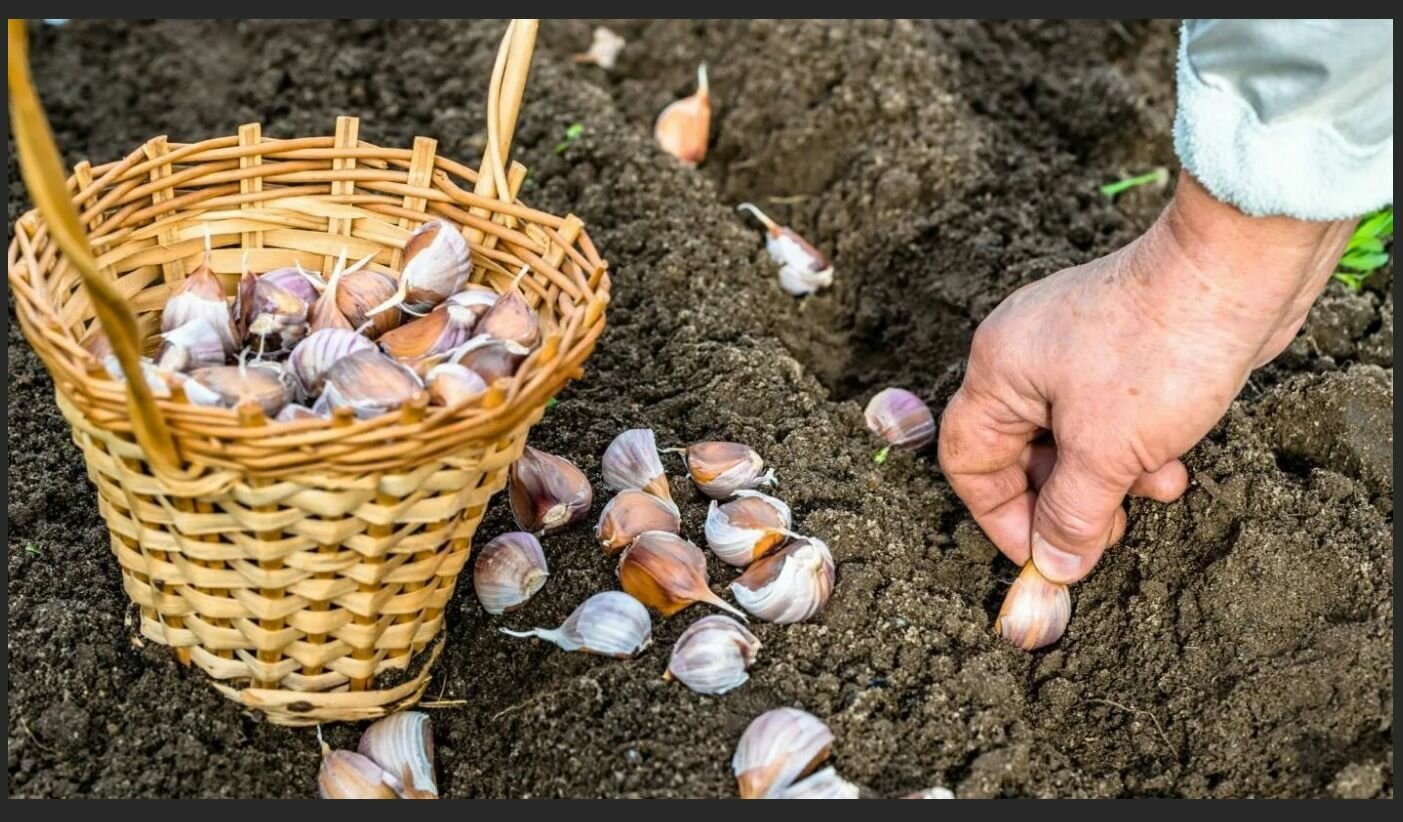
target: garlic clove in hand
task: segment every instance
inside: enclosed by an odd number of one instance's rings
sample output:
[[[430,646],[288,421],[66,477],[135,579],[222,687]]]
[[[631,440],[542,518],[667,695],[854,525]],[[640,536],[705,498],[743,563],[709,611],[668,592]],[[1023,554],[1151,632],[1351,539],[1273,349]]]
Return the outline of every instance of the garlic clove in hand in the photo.
[[[687,166],[695,166],[704,159],[708,144],[711,112],[707,68],[704,62],[697,69],[697,93],[669,104],[659,116],[655,125],[655,138],[661,148]]]
[[[805,296],[832,285],[834,270],[832,263],[819,251],[790,228],[780,225],[751,203],[742,203],[737,208],[751,213],[764,224],[767,231],[766,250],[772,260],[780,266],[778,278],[781,289],[794,296]]]
[[[469,244],[460,231],[449,223],[440,220],[424,223],[412,233],[404,249],[403,269],[394,295],[369,311],[372,316],[400,305],[411,313],[423,313],[457,293],[467,280],[472,269]]]
[[[779,551],[757,561],[732,583],[730,588],[737,602],[752,615],[769,622],[787,624],[803,621],[815,615],[826,603],[833,588],[835,576],[834,564],[827,546],[815,537],[801,537],[791,542]]]
[[[428,715],[417,711],[402,711],[376,721],[363,733],[357,752],[367,758],[395,777],[400,786],[397,792],[404,799],[438,799],[438,792],[435,777],[432,732]]]
[[[402,787],[394,776],[362,754],[346,751],[327,751],[323,757],[317,781],[320,797],[324,799],[398,799],[397,788]]]
[[[1057,642],[1063,634],[1071,616],[1071,600],[1068,586],[1050,581],[1040,574],[1030,559],[1025,565],[1006,595],[993,628],[1003,639],[1024,650],[1031,651]]]
[[[899,388],[887,388],[872,397],[865,409],[864,416],[869,428],[888,442],[889,446],[909,450],[919,450],[931,444],[935,438],[935,422],[929,407],[912,392]]]
[[[743,490],[736,492],[736,498],[723,504],[712,501],[705,524],[705,537],[708,545],[718,558],[731,565],[744,568],[777,548],[791,535],[792,514],[787,504],[775,498],[755,491]]]
[[[685,460],[691,477],[701,492],[712,499],[723,500],[728,499],[742,489],[752,489],[772,484],[776,481],[773,471],[764,471],[764,460],[750,447],[740,443],[726,442],[703,442],[688,447],[685,451]]]
[[[665,678],[678,680],[694,692],[711,695],[723,694],[744,684],[749,678],[747,671],[754,661],[762,646],[759,640],[739,622],[724,615],[711,615],[699,619],[686,629],[674,644]]]
[[[523,532],[510,532],[499,536],[490,541],[481,549],[474,564],[473,583],[478,599],[488,613],[499,615],[520,608],[543,587],[549,574],[545,555],[539,541],[534,535]]]
[[[527,446],[511,467],[509,484],[511,508],[518,526],[531,533],[544,534],[558,531],[586,515],[592,502],[592,489],[586,476],[574,464],[563,458]]]
[[[750,723],[740,739],[732,760],[733,771],[737,778],[741,799],[774,798],[830,756],[833,734],[823,722],[808,712],[793,708],[778,708],[762,714]]]
[[[622,588],[645,605],[657,611],[664,617],[670,616],[696,602],[704,602],[744,618],[744,614],[712,592],[707,584],[705,556],[697,546],[674,534],[663,531],[651,531],[640,534],[620,556],[618,574]]]
[[[645,607],[630,595],[616,591],[606,591],[594,595],[579,606],[558,629],[538,628],[523,632],[501,628],[503,633],[516,637],[536,637],[553,643],[567,651],[580,651],[619,658],[632,658],[651,644],[651,619]]]
[[[680,513],[674,503],[637,489],[629,489],[620,492],[605,506],[595,532],[606,554],[612,555],[631,544],[636,537],[647,531],[662,531],[677,534],[681,528]]]
[[[671,501],[670,488],[659,455],[654,434],[651,429],[632,429],[619,434],[607,448],[601,460],[601,470],[605,484],[612,489],[617,491],[640,489],[657,497]]]
[[[350,407],[360,419],[368,419],[398,408],[424,388],[418,377],[407,368],[376,349],[359,350],[336,361],[324,374],[324,386],[321,400],[332,410],[342,407]]]

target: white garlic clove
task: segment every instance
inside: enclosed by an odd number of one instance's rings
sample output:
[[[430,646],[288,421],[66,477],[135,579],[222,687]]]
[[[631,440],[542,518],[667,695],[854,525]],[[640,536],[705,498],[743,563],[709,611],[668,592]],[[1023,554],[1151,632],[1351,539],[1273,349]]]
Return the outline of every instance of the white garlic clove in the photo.
[[[325,287],[319,275],[315,275],[305,271],[299,266],[277,268],[258,276],[259,280],[276,286],[294,295],[310,306],[318,297],[321,289]]]
[[[189,374],[189,380],[183,384],[187,398],[194,404],[235,408],[246,401],[260,405],[264,414],[271,418],[276,416],[283,407],[296,398],[298,389],[296,379],[277,362],[257,362],[230,366],[213,366],[196,369]],[[192,387],[191,382],[200,387]]]
[[[698,88],[695,94],[669,104],[658,117],[655,126],[655,138],[662,149],[676,158],[685,165],[695,166],[704,159],[707,147],[711,114],[707,68],[704,63],[698,67],[697,78]]]
[[[665,678],[678,680],[694,692],[711,695],[723,694],[744,684],[749,678],[747,671],[754,661],[762,646],[759,640],[739,622],[724,615],[709,615],[698,620],[686,629],[674,644]]]
[[[358,351],[374,349],[375,344],[364,336],[351,330],[331,327],[314,331],[295,346],[287,362],[289,369],[299,381],[307,396],[316,396],[321,393],[326,372],[337,361]]]
[[[953,791],[948,788],[942,787],[933,787],[925,790],[911,793],[900,798],[905,799],[955,799],[956,797]]]
[[[782,799],[860,799],[860,790],[858,786],[840,777],[834,768],[828,767],[814,773],[791,785],[780,793],[777,798]]]
[[[1071,616],[1071,600],[1068,586],[1048,580],[1040,574],[1030,560],[1024,567],[1007,593],[994,625],[995,632],[1012,644],[1029,652],[1057,642],[1063,634]]]
[[[450,311],[455,311],[459,314],[460,322],[466,326],[475,327],[476,323],[499,299],[498,293],[489,287],[476,284],[467,284],[463,290],[449,297],[446,301]]]
[[[888,442],[890,446],[910,450],[918,450],[931,444],[935,438],[935,421],[929,408],[919,397],[907,390],[898,388],[886,388],[874,396],[866,407],[864,415],[869,428]],[[880,462],[885,456],[879,456]]]
[[[601,470],[605,484],[612,489],[617,491],[640,489],[657,497],[671,501],[670,488],[659,456],[654,433],[651,429],[630,429],[618,435],[607,448],[601,460]]]
[[[772,260],[780,266],[778,278],[781,289],[794,296],[805,296],[832,285],[834,270],[832,263],[819,251],[790,228],[780,225],[751,203],[742,203],[737,208],[751,213],[765,225],[767,231],[766,250]]]
[[[318,777],[319,796],[324,799],[399,799],[396,788],[400,787],[396,778],[362,754],[346,751],[327,751],[323,757]]]
[[[312,419],[326,419],[324,415],[312,409],[300,404],[292,403],[283,407],[273,419],[277,422],[294,422]]]
[[[549,574],[545,555],[539,541],[534,535],[523,532],[510,532],[499,536],[488,542],[480,551],[474,565],[473,583],[478,599],[488,613],[498,615],[514,610],[522,606],[543,587]]]
[[[618,55],[626,43],[625,39],[606,27],[598,26],[593,29],[591,45],[587,52],[573,55],[574,62],[597,65],[606,71],[611,71],[615,66]]]
[[[515,637],[536,637],[553,643],[567,651],[580,651],[619,658],[632,658],[651,644],[651,619],[645,607],[630,595],[616,591],[606,591],[594,595],[579,606],[558,629],[537,628],[527,631],[515,631],[503,628],[502,632]]]
[[[639,489],[628,489],[618,493],[603,509],[596,530],[596,536],[607,554],[611,555],[623,549],[633,542],[636,537],[648,531],[662,531],[677,534],[681,530],[680,512],[672,501],[659,498]]]
[[[428,714],[416,711],[402,711],[376,721],[364,732],[357,751],[395,777],[400,786],[397,791],[402,799],[437,799],[438,793],[434,772],[434,759],[432,733]]]
[[[226,355],[230,355],[239,349],[242,336],[235,327],[223,286],[206,263],[177,283],[161,314],[161,328],[163,333],[168,333],[193,321],[202,321],[217,331],[224,345]]]
[[[474,334],[491,336],[496,339],[515,343],[529,350],[540,342],[539,318],[516,286],[510,290],[501,296],[481,317],[474,328]]]
[[[412,371],[376,349],[368,349],[355,352],[338,360],[325,372],[323,393],[320,399],[332,410],[348,406],[360,419],[368,419],[398,408],[424,389],[422,383]]]
[[[808,712],[793,708],[778,708],[762,714],[750,723],[740,739],[732,760],[733,773],[737,777],[741,799],[776,798],[797,780],[830,756],[833,734],[823,722]]]
[[[430,395],[431,403],[442,406],[453,407],[465,404],[485,393],[488,387],[482,377],[467,367],[457,363],[442,363],[430,369],[425,376],[425,385]]]
[[[224,364],[227,357],[223,339],[219,331],[204,319],[196,319],[161,335],[162,341],[158,361],[159,368],[175,371],[185,371],[190,369]]]
[[[472,267],[468,242],[457,228],[444,221],[432,221],[422,225],[413,232],[404,249],[404,261],[395,295],[369,311],[373,315],[400,306],[412,313],[423,313],[457,293],[468,279]]]
[[[240,330],[250,338],[248,342],[260,356],[277,354],[289,351],[308,333],[308,317],[315,294],[311,281],[294,269],[280,269],[261,276],[255,276],[245,267],[239,286],[234,311]],[[304,293],[313,295],[306,299],[302,297]],[[282,272],[291,272],[292,279]]]
[[[546,534],[560,530],[586,515],[592,503],[592,489],[586,476],[572,463],[561,457],[528,447],[511,467],[509,487],[511,508],[518,526],[531,533]]]
[[[744,444],[718,441],[698,443],[685,449],[685,459],[691,478],[702,493],[711,498],[721,500],[729,499],[739,491],[773,484],[775,480],[773,471],[765,471],[764,461],[757,452]]]
[[[474,337],[448,354],[448,361],[460,364],[474,371],[489,385],[501,379],[513,376],[529,350],[513,342],[500,340],[484,335]]]
[[[701,549],[676,534],[663,531],[649,531],[638,536],[620,556],[618,574],[622,589],[666,618],[696,602],[704,602],[744,618],[744,614],[711,591],[707,583],[706,559]]]
[[[705,524],[705,537],[708,545],[718,558],[731,565],[744,568],[777,548],[791,535],[792,514],[788,505],[773,497],[754,491],[742,490],[736,492],[736,498],[723,504],[712,501]]]
[[[791,542],[779,551],[757,561],[732,583],[730,588],[737,602],[750,614],[768,622],[787,624],[803,621],[815,615],[826,603],[831,593],[835,576],[834,564],[827,546],[817,538],[803,537]]]
[[[162,368],[148,358],[142,357],[140,365],[144,380],[153,396],[160,399],[166,399],[172,396],[171,384],[184,385],[191,382],[186,375],[169,369]],[[114,354],[109,354],[101,359],[104,370],[109,377],[120,384],[125,384],[126,379],[119,360]],[[204,405],[218,405],[218,401],[210,401]],[[209,393],[205,389],[197,389]]]

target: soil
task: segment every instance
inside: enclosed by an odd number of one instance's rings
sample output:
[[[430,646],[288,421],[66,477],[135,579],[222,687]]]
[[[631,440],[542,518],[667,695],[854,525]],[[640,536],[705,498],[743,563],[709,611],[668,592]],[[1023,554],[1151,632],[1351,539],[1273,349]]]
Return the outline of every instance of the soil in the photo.
[[[449,639],[429,696],[463,703],[432,710],[441,790],[448,796],[733,796],[729,757],[747,721],[772,706],[799,705],[830,722],[839,771],[877,797],[948,785],[960,796],[1392,796],[1393,305],[1390,267],[1358,295],[1333,284],[1288,352],[1257,375],[1220,425],[1187,456],[1192,488],[1177,504],[1131,502],[1127,538],[1074,593],[1075,614],[1065,639],[1046,652],[1022,654],[991,635],[992,614],[1016,571],[979,532],[926,452],[876,464],[860,408],[876,388],[901,383],[941,406],[956,386],[976,323],[1017,286],[1119,247],[1152,221],[1170,191],[1144,187],[1108,201],[1098,184],[1175,161],[1170,136],[1175,28],[1169,23],[611,22],[629,42],[614,73],[572,63],[594,23],[544,23],[515,149],[532,171],[522,197],[547,211],[579,213],[610,263],[617,295],[587,377],[567,390],[532,435],[532,445],[572,458],[598,481],[598,455],[620,429],[651,425],[664,445],[722,438],[751,443],[776,467],[799,530],[826,539],[838,563],[838,584],[826,611],[807,625],[756,627],[764,648],[745,688],[714,699],[660,680],[669,644],[699,612],[657,623],[655,647],[633,662],[606,660],[500,635],[498,626],[555,625],[589,594],[617,584],[586,526],[547,539],[551,582],[526,609],[503,620],[486,616],[464,584],[450,609]],[[226,701],[161,648],[140,642],[81,460],[54,405],[49,380],[10,316],[8,368],[9,793],[34,797],[312,797],[319,753],[314,732],[271,727]],[[34,30],[32,52],[43,96],[66,159],[113,160],[156,133],[196,141],[259,120],[273,136],[329,133],[335,114],[359,114],[366,140],[405,146],[416,133],[438,137],[442,153],[475,163],[485,139],[481,111],[500,23],[78,23]],[[831,291],[800,301],[779,292],[756,225],[733,206],[751,200],[832,254],[839,274]],[[698,169],[684,169],[653,146],[651,120],[666,102],[691,92],[698,61],[710,63],[715,110],[710,155]],[[706,504],[672,465],[688,534],[699,540]],[[11,148],[9,220],[27,208]],[[512,528],[504,501],[483,522],[482,539]],[[326,727],[332,745],[353,746],[357,728]],[[565,128],[579,122],[584,135],[557,154]],[[712,561],[717,583],[734,573]]]

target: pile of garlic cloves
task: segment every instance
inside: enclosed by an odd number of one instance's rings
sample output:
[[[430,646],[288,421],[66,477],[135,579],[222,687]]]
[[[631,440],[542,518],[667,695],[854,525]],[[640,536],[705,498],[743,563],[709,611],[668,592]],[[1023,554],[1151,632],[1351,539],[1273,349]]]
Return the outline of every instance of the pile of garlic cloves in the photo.
[[[357,751],[333,750],[323,742],[321,767],[318,776],[319,795],[324,799],[439,799],[435,775],[432,732],[428,715],[417,711],[401,711],[375,722],[362,735]]]
[[[235,293],[229,296],[209,265],[211,243],[207,234],[205,262],[175,285],[161,316],[161,344],[156,357],[142,360],[144,376],[156,397],[180,396],[194,405],[231,408],[255,407],[277,423],[328,417],[342,409],[363,420],[394,411],[421,394],[433,405],[462,406],[482,395],[495,380],[510,377],[541,340],[538,318],[515,284],[505,295],[468,281],[472,266],[468,242],[457,228],[444,221],[431,221],[414,230],[405,247],[403,267],[396,277],[366,268],[371,256],[347,266],[345,249],[328,279],[295,265],[256,274],[245,264]],[[125,378],[101,329],[95,327],[82,344],[115,380]]]

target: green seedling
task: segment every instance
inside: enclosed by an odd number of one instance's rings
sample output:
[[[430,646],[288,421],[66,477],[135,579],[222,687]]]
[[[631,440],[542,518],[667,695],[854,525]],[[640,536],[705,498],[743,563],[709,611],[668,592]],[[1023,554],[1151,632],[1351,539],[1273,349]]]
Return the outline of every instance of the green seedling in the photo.
[[[546,401],[545,406],[546,409],[550,409],[554,407],[560,403],[556,398],[552,397]]]
[[[1147,185],[1164,185],[1169,180],[1169,170],[1162,167],[1140,175],[1127,178],[1100,186],[1099,190],[1101,194],[1109,198],[1113,198],[1128,190]]]
[[[37,555],[41,553],[41,549],[33,542],[29,542],[24,545],[24,550],[31,555]]]
[[[889,458],[892,446],[887,445],[874,454],[873,461],[878,465],[883,465]]]
[[[1388,263],[1391,257],[1385,245],[1392,240],[1394,227],[1393,206],[1388,206],[1363,218],[1352,235],[1333,277],[1352,291],[1358,292],[1373,273]]]
[[[563,140],[554,147],[557,154],[562,154],[575,142],[583,135],[585,128],[582,123],[574,123],[567,127]]]

